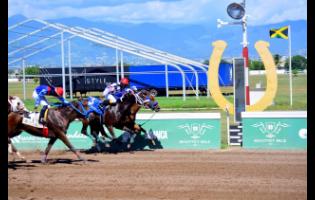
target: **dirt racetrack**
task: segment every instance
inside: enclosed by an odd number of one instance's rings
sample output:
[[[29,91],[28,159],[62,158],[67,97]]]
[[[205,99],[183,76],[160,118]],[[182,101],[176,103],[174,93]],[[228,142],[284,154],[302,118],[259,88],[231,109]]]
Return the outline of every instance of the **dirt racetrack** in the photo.
[[[27,163],[9,161],[13,158],[9,155],[8,172],[8,190],[9,200],[17,199],[36,200],[52,200],[62,199],[66,200],[99,199],[119,199],[123,200],[138,199],[142,200],[169,199],[192,200],[207,199],[274,199],[278,200],[283,199],[306,199],[307,193],[307,151],[279,151],[245,150],[238,148],[233,148],[226,150],[190,151],[173,151],[169,150],[139,151],[132,153],[104,154],[81,154],[89,161],[85,164],[78,162],[72,152],[60,151],[53,151],[50,155],[50,164],[44,165],[40,163],[40,152],[22,152],[28,159]]]

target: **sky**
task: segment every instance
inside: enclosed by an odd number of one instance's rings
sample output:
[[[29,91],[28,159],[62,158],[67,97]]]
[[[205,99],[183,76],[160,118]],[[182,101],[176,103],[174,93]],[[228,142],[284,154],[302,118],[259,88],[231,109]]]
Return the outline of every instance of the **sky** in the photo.
[[[226,12],[227,5],[234,2],[241,2],[241,0],[237,1],[225,0],[8,0],[8,17],[19,14],[29,18],[37,18],[45,20],[50,19],[54,19],[70,17],[77,17],[92,21],[115,22],[140,23],[163,23],[186,24],[199,24],[212,23],[219,18],[227,21],[231,21]],[[246,0],[246,8],[248,16],[248,25],[260,25],[277,23],[289,20],[307,20],[307,0]]]

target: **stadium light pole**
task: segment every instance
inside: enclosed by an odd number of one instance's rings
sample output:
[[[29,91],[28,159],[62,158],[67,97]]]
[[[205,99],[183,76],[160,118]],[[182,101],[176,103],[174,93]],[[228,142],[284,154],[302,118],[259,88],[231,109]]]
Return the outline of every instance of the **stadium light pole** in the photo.
[[[241,44],[243,45],[242,54],[245,61],[244,65],[245,69],[245,99],[246,105],[250,105],[249,79],[248,76],[249,72],[248,68],[249,64],[248,47],[247,32],[247,15],[244,13],[246,12],[245,7],[245,0],[242,1],[244,2],[240,3],[231,3],[227,8],[227,12],[230,17],[240,21],[226,22],[225,22],[219,19],[217,19],[217,27],[219,28],[223,26],[224,25],[242,25],[243,37],[242,43]]]
[[[66,93],[65,78],[65,69],[64,54],[64,35],[62,31],[61,33],[61,56],[62,72],[62,87],[64,91],[63,96],[63,98],[66,98]]]

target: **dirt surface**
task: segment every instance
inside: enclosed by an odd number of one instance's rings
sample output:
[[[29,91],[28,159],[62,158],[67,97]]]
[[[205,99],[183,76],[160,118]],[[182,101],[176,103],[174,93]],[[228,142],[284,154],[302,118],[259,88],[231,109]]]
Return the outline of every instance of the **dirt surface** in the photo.
[[[81,154],[89,161],[85,164],[79,162],[71,152],[59,151],[52,151],[49,157],[49,164],[40,164],[40,152],[23,152],[28,159],[27,163],[17,162],[10,162],[13,157],[9,156],[8,169],[8,189],[9,199],[45,200],[60,199],[70,200],[95,199],[119,199],[124,200],[137,199],[144,200],[165,199],[195,200],[204,199],[274,199],[278,200],[283,199],[306,199],[307,191],[307,151],[279,151],[245,150],[237,148],[225,150],[193,151],[172,151],[168,150],[142,151],[137,151],[133,153],[103,154]]]

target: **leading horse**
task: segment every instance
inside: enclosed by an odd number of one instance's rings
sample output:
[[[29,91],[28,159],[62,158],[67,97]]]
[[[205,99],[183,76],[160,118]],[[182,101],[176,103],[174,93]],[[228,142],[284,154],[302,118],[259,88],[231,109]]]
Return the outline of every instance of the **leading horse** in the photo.
[[[44,155],[41,160],[43,163],[47,162],[47,158],[48,154],[56,140],[59,139],[76,155],[79,160],[84,160],[80,155],[75,149],[66,136],[66,132],[71,122],[77,118],[81,119],[85,119],[85,110],[80,102],[74,101],[68,104],[60,104],[60,106],[56,108],[48,108],[46,112],[46,125],[48,129],[48,132],[44,132],[44,129],[42,128],[35,127],[31,125],[23,123],[23,118],[24,116],[19,113],[13,112],[9,113],[8,118],[8,142],[11,142],[10,139],[21,134],[22,131],[26,131],[32,135],[40,137],[46,137],[50,139],[44,153]]]

